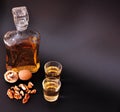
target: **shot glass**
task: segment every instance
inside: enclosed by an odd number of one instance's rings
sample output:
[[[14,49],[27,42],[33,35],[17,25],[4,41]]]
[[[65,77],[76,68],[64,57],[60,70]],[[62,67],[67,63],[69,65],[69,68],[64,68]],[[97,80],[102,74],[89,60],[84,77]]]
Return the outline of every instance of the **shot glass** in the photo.
[[[42,83],[43,89],[43,91],[44,99],[49,102],[53,102],[57,100],[59,96],[59,92],[61,85],[61,81],[58,79],[53,77],[51,78],[45,78]]]
[[[45,73],[45,77],[49,77],[47,78],[51,77],[55,77],[59,79],[60,79],[60,75],[62,70],[62,66],[61,63],[60,63],[56,61],[47,61],[49,62],[45,63],[44,68]]]

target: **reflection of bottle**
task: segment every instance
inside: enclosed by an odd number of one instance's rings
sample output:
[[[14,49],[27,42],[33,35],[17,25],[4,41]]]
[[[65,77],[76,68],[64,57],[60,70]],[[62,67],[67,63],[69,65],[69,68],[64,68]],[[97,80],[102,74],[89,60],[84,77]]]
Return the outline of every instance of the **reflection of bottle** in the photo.
[[[28,69],[29,70],[33,73],[37,72],[40,66],[40,64],[38,54],[39,50],[40,36],[38,32],[34,32],[34,31],[27,30],[28,25],[29,17],[26,7],[22,6],[24,7],[17,7],[12,9],[13,16],[14,18],[14,22],[16,26],[17,31],[10,31],[5,34],[4,39],[3,39],[5,44],[6,50],[6,69],[8,70],[12,70],[10,69],[17,71],[24,69]]]

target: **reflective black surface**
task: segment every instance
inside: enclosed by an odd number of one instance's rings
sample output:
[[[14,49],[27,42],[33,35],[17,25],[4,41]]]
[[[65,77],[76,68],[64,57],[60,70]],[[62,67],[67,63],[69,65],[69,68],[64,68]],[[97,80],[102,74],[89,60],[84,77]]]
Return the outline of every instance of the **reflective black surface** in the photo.
[[[120,112],[119,104],[120,106],[120,42],[120,4],[118,0],[59,0],[20,0],[5,0],[1,0],[0,3],[0,37],[0,75],[0,108],[1,112],[19,112],[23,111],[30,112],[67,112],[65,111],[72,112]],[[15,29],[12,17],[11,11],[12,7],[20,6],[24,5],[28,7],[30,16],[29,29],[38,30],[41,34],[40,52],[41,67],[39,71],[35,74],[31,80],[35,84],[35,88],[37,88],[37,94],[31,97],[30,101],[24,105],[19,101],[9,99],[6,94],[7,89],[12,85],[7,83],[4,80],[3,75],[6,70],[5,67],[5,47],[2,39],[4,34],[8,31]],[[62,86],[60,92],[60,96],[57,102],[51,103],[45,101],[43,97],[42,91],[42,87],[41,83],[44,78],[44,72],[43,65],[49,60],[55,60],[61,62],[63,66],[63,70],[61,76]]]

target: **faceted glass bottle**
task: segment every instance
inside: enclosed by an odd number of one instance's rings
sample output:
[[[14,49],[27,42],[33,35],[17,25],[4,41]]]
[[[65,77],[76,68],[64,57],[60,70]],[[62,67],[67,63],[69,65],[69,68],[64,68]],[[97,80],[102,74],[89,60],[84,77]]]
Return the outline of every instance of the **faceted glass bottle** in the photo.
[[[24,69],[28,69],[29,70],[33,73],[37,72],[40,67],[39,53],[40,35],[39,33],[34,31],[28,30],[27,29],[29,18],[28,13],[26,7],[22,6],[24,7],[17,7],[12,9],[13,16],[15,25],[17,30],[15,31],[10,31],[5,34],[4,39],[3,39],[5,44],[6,50],[6,69],[9,70],[19,71]]]

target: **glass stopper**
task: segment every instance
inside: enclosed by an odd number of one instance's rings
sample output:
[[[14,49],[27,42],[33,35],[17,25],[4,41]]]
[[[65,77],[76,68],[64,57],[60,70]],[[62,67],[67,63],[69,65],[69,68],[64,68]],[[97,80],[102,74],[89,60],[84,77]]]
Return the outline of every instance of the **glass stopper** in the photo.
[[[17,30],[19,31],[23,31],[27,29],[29,20],[29,17],[27,9],[25,6],[20,6],[22,7],[16,7],[12,8],[12,12],[15,25]]]

